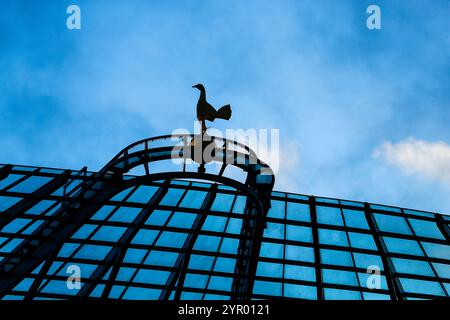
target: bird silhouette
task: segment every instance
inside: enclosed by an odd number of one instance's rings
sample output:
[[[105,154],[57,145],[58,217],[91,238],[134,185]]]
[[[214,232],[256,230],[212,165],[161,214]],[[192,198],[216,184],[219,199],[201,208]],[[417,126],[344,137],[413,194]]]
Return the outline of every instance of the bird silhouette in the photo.
[[[197,119],[201,122],[202,126],[202,134],[204,134],[206,130],[205,120],[211,121],[211,122],[218,118],[222,119],[229,120],[231,116],[231,108],[229,104],[223,106],[217,110],[213,106],[207,102],[206,97],[206,92],[204,87],[202,84],[198,84],[191,87],[196,88],[200,91],[200,96],[197,105]]]

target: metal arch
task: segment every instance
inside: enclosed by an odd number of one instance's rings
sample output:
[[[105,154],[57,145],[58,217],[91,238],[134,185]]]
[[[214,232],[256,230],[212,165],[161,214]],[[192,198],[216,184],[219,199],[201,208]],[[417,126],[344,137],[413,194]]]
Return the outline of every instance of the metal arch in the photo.
[[[202,137],[198,135],[178,134],[180,135],[167,135],[145,139],[134,143],[121,150],[107,165],[99,171],[105,173],[109,172],[116,173],[126,173],[131,169],[142,164],[163,159],[171,159],[177,156],[181,158],[185,159],[181,151],[186,150],[186,143],[189,138],[190,142],[199,140],[202,141]],[[274,180],[274,174],[270,167],[265,163],[257,158],[256,153],[247,146],[241,143],[223,138],[211,136],[212,141],[222,143],[222,146],[214,148],[215,155],[213,160],[217,161],[221,161],[225,160],[225,164],[235,166],[256,177],[255,183],[267,185],[273,188]],[[170,145],[151,148],[153,144],[163,141],[170,140],[174,143]],[[134,163],[129,162],[135,157],[138,157],[138,161]],[[180,146],[178,142],[183,142],[185,146]]]
[[[122,150],[104,167],[100,171],[100,173],[111,173],[115,175],[121,176],[137,166],[144,165],[146,173],[148,170],[148,164],[155,161],[172,159],[176,158],[181,159],[190,159],[196,161],[191,157],[195,152],[192,145],[189,150],[191,154],[183,154],[187,148],[186,144],[188,140],[193,141],[203,141],[202,136],[198,135],[180,134],[178,135],[165,135],[141,140],[131,144]],[[274,186],[275,178],[272,169],[265,163],[258,159],[255,153],[247,146],[241,143],[223,138],[211,136],[211,139],[215,142],[221,142],[222,146],[214,148],[214,155],[212,160],[222,162],[224,166],[231,165],[240,169],[247,173],[247,178],[245,183],[248,188],[255,190],[263,206],[262,214],[266,214],[270,207],[270,194]],[[173,143],[166,146],[157,146],[152,148],[152,145],[170,139]],[[221,167],[220,174],[223,174],[225,168]],[[184,147],[179,145],[180,141],[184,143]]]

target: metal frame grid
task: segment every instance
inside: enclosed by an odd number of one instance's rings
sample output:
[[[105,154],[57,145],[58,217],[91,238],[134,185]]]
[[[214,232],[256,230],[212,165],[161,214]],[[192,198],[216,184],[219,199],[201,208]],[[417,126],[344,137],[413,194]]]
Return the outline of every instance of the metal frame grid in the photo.
[[[449,216],[365,203],[273,192],[271,199],[271,208],[267,216],[259,255],[249,257],[255,265],[247,293],[237,292],[232,282],[241,277],[236,268],[239,248],[248,236],[241,232],[245,220],[248,195],[224,184],[176,180],[160,175],[158,179],[139,179],[125,176],[123,182],[115,184],[108,175],[89,172],[0,165],[0,299],[173,299],[177,300],[224,299],[423,299],[448,298],[450,291],[450,249]],[[81,290],[69,290],[66,283],[68,277],[67,268],[74,264],[81,268]],[[380,267],[381,289],[371,289],[367,287],[369,265]],[[77,216],[81,199],[87,202],[89,211],[82,220],[58,214],[69,209]],[[98,199],[95,190],[105,182],[110,186],[110,196]],[[34,248],[51,242],[51,252],[44,254]],[[57,232],[65,236],[56,237]]]

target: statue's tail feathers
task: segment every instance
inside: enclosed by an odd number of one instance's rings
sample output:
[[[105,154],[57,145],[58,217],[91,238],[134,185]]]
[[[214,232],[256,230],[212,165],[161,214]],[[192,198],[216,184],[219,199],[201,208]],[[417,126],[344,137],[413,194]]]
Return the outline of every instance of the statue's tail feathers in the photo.
[[[229,104],[222,107],[217,111],[216,118],[220,118],[222,119],[229,120],[232,114],[230,105]]]

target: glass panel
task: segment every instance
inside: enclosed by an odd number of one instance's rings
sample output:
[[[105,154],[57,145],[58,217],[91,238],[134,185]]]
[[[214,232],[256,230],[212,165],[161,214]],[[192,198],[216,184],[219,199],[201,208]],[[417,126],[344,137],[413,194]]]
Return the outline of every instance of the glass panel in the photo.
[[[168,190],[166,194],[160,202],[159,204],[161,205],[170,206],[176,206],[177,204],[184,192],[184,191],[185,190],[172,188]]]
[[[307,242],[311,242],[313,241],[312,236],[312,232],[310,227],[297,226],[291,225],[287,225],[286,229],[287,233],[286,239],[289,240]]]
[[[195,243],[194,248],[195,250],[210,251],[216,251],[218,250],[221,238],[220,237],[210,236],[200,235]]]
[[[330,207],[318,206],[316,207],[317,215],[317,222],[321,224],[327,224],[331,225],[344,226],[344,225],[340,208]]]
[[[315,261],[314,256],[314,249],[310,247],[296,246],[290,245],[286,245],[286,259],[296,261],[314,262]]]
[[[161,290],[159,289],[144,288],[138,287],[129,287],[123,296],[123,299],[128,300],[158,300],[161,293]]]
[[[378,267],[381,271],[385,270],[383,268],[383,264],[380,256],[376,255],[367,254],[359,253],[353,253],[353,255],[355,262],[357,268],[360,268],[367,269],[372,266]]]
[[[386,211],[392,212],[401,213],[401,209],[399,208],[387,206],[380,205],[370,204],[370,207],[374,209]]]
[[[414,231],[417,236],[433,238],[438,239],[445,240],[445,239],[435,222],[425,221],[424,220],[412,219],[410,217],[409,221]]]
[[[226,233],[236,234],[240,234],[241,233],[242,225],[243,222],[242,219],[231,218],[228,223],[227,230],[226,228]]]
[[[427,281],[414,279],[400,278],[400,282],[402,286],[404,291],[408,293],[415,293],[431,295],[444,296],[446,295],[443,290],[441,286],[438,282]]]
[[[211,270],[214,262],[214,258],[213,256],[209,256],[192,254],[189,261],[189,265],[188,267],[189,269],[200,270]]]
[[[325,299],[330,300],[361,300],[361,294],[359,291],[355,291],[336,289],[330,288],[326,288],[325,287],[324,292]]]
[[[149,255],[146,259],[144,263],[144,264],[149,265],[153,265],[171,267],[175,266],[176,261],[178,258],[179,254],[174,252],[168,252],[162,251],[152,250]]]
[[[150,216],[145,223],[147,225],[163,226],[166,222],[171,213],[172,212],[161,210],[154,210],[151,214]]]
[[[163,232],[162,232],[160,237],[157,241],[157,246],[163,246],[168,247],[181,248],[183,245],[187,237],[187,234],[175,232],[171,232],[165,231]]]
[[[428,256],[434,258],[450,260],[450,247],[449,245],[439,244],[434,243],[422,242],[425,251]]]
[[[189,190],[183,199],[180,205],[180,207],[192,208],[194,209],[201,208],[204,200],[207,194],[205,191]]]
[[[211,210],[216,211],[229,212],[231,208],[235,195],[218,193],[215,199],[211,208]]]
[[[153,270],[144,269],[140,269],[136,275],[133,280],[133,282],[142,283],[161,285],[165,285],[170,273],[169,271]]]
[[[127,202],[148,203],[149,201],[158,189],[157,187],[153,186],[140,186],[127,200]]]
[[[214,267],[214,271],[220,272],[233,273],[235,268],[236,260],[234,259],[228,258],[224,258],[220,257],[218,258],[217,259]]]
[[[186,276],[184,283],[184,286],[190,288],[195,288],[202,289],[206,288],[206,285],[208,280],[208,276],[204,275],[197,274],[193,274],[187,273]]]
[[[358,286],[358,282],[357,277],[355,272],[327,269],[322,269],[322,277],[324,282],[327,283],[334,284],[347,285],[354,286]]]
[[[256,275],[260,276],[271,277],[281,278],[283,270],[282,269],[282,264],[277,263],[263,262],[259,262],[257,266],[257,268]]]
[[[9,174],[7,177],[1,180],[0,181],[0,190],[1,190],[12,184],[24,176],[25,175],[13,174]]]
[[[114,242],[118,242],[121,237],[125,232],[126,228],[122,227],[108,226],[102,226],[94,235],[92,238],[93,240],[102,241]],[[148,231],[146,230],[140,230],[143,231]]]
[[[373,289],[377,289],[388,290],[386,279],[384,275],[376,275],[376,277],[373,269],[372,272],[367,273],[358,273],[358,276],[361,287],[372,290]]]
[[[319,229],[319,240],[321,244],[335,245],[340,246],[348,246],[348,242],[346,234],[344,231],[340,231],[327,229]]]
[[[412,233],[405,219],[406,218],[401,217],[393,216],[382,214],[374,214],[375,219],[380,231],[396,233],[412,235]]]
[[[209,215],[206,219],[204,225],[202,226],[202,230],[219,232],[223,232],[225,228],[226,222],[227,224],[227,219],[226,217],[222,217]]]
[[[262,257],[266,257],[271,258],[282,259],[283,257],[283,244],[279,244],[264,242],[261,244],[260,255]]]
[[[448,264],[436,263],[432,263],[439,277],[444,278],[450,279],[450,265]]]
[[[13,197],[0,196],[0,211],[5,211],[14,205],[21,200],[23,198]]]
[[[372,235],[367,234],[348,232],[350,233],[348,233],[351,245],[354,248],[360,248],[362,249],[375,250],[376,252],[377,248],[375,242]]]
[[[317,299],[317,291],[316,287],[311,286],[299,285],[287,283],[285,283],[284,286],[284,295],[285,297],[302,299],[315,300]]]
[[[133,244],[152,245],[155,239],[158,234],[158,231],[154,230],[152,230],[140,229],[134,238],[131,243]],[[161,237],[158,242],[159,243],[161,239]]]
[[[280,239],[284,239],[284,226],[283,224],[273,223],[269,222],[268,224],[267,222],[267,226],[264,231],[264,237],[271,238]]]
[[[308,204],[305,204],[293,202],[287,202],[287,219],[292,220],[307,222],[311,221],[310,213],[310,209]]]
[[[141,211],[142,209],[138,208],[124,207],[120,207],[113,215],[109,220],[110,221],[116,222],[129,223],[133,222]]]
[[[387,237],[383,237],[383,239],[386,245],[388,251],[394,253],[408,254],[412,255],[423,256],[423,253],[417,241],[395,238]]]
[[[276,282],[272,282],[256,280],[254,283],[253,293],[255,294],[259,294],[271,296],[281,296],[281,294],[282,288],[281,283]]]
[[[114,206],[110,206],[107,205],[103,206],[94,214],[94,216],[90,219],[95,220],[105,220],[107,217],[115,207]]]
[[[286,264],[285,267],[285,272],[284,276],[286,279],[299,280],[315,282],[316,278],[315,269],[311,267],[308,267],[296,265],[292,265]]]
[[[169,222],[168,225],[170,227],[183,228],[187,229],[191,229],[197,217],[197,214],[184,213],[180,212],[176,212],[172,217]]]
[[[343,209],[343,213],[345,221],[346,226],[349,227],[356,228],[369,229],[369,227],[363,211],[353,210],[347,209]]]
[[[227,277],[212,276],[209,283],[208,288],[208,289],[224,291],[231,291],[232,284],[233,282],[233,278]]]
[[[233,209],[233,211],[234,213],[243,214],[246,206],[247,197],[245,196],[237,196]]]
[[[285,217],[285,201],[276,200],[272,200],[271,203],[271,207],[268,212],[267,217],[273,218],[284,219]]]
[[[320,250],[321,258],[321,262],[324,264],[336,265],[349,266],[353,266],[353,261],[350,252],[333,250],[322,249]]]
[[[53,178],[37,176],[31,176],[24,181],[15,186],[8,190],[11,192],[30,193],[31,193],[35,191],[45,184],[52,180]]]
[[[434,276],[434,274],[429,263],[424,261],[413,260],[409,259],[391,258],[391,260],[394,266],[395,270],[399,273],[404,273],[421,275],[426,276]]]

